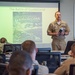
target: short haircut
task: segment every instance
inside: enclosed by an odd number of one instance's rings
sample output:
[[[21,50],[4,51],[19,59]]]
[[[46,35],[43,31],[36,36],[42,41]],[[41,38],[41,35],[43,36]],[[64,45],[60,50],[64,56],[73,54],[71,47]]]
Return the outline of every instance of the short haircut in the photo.
[[[55,13],[55,17],[58,12],[60,13],[60,11],[56,11]]]
[[[74,55],[75,53],[75,43],[73,43],[71,47],[71,50]]]
[[[27,40],[23,42],[22,45],[23,50],[24,50],[30,54],[32,54],[34,51],[36,47],[35,42],[31,40]]]
[[[7,41],[7,39],[3,37],[0,39],[1,44],[2,43],[8,42]]]
[[[10,58],[9,62],[8,71],[9,69],[9,74],[14,75],[25,75],[27,70],[31,68],[32,66],[32,62],[33,64],[31,57],[27,52],[23,51],[17,51],[13,52],[13,53]]]

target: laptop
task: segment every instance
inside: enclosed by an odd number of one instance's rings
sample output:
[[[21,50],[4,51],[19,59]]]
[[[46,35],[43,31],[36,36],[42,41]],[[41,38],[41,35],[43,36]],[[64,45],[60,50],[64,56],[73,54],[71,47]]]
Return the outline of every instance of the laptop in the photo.
[[[36,60],[40,63],[38,64],[43,64],[44,66],[44,64],[48,67],[49,71],[49,73],[53,73],[60,65],[61,61],[61,53],[59,52],[38,52],[36,55]]]
[[[70,67],[69,71],[69,75],[75,75],[75,64],[71,64]]]
[[[12,52],[19,50],[21,50],[21,44],[5,44],[3,49],[3,53]]]

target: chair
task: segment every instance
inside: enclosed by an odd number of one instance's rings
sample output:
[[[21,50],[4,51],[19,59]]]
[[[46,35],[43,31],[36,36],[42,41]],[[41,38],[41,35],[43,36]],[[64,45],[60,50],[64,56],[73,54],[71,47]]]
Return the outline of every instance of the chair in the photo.
[[[38,52],[51,52],[51,48],[38,48]]]
[[[64,54],[68,55],[68,53],[71,49],[71,46],[74,42],[75,44],[75,41],[68,41],[67,44],[66,48],[64,52]]]
[[[0,63],[5,63],[6,62],[6,58],[5,54],[0,54]]]
[[[6,60],[6,58],[5,54],[0,54],[0,75],[4,75],[3,74],[6,68],[5,64]]]
[[[33,65],[34,69],[32,70],[32,74],[30,75],[38,75],[38,67],[39,69],[38,65]]]
[[[69,71],[69,75],[75,75],[75,64],[71,64],[70,67]]]
[[[7,74],[6,71],[7,73],[6,68],[6,64],[4,63],[0,63],[0,75],[7,75]]]
[[[53,73],[55,70],[56,69],[60,66],[61,60],[61,53],[59,52],[38,52],[36,55],[36,60],[40,63],[38,64],[43,64],[43,61],[48,68],[49,70],[49,73]]]

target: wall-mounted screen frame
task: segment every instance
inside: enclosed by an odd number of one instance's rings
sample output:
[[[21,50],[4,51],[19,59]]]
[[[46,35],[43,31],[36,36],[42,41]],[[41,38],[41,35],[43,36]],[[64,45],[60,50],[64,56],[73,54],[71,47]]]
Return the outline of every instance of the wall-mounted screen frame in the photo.
[[[47,35],[47,28],[50,22],[52,22],[54,19],[55,21],[55,19],[54,15],[56,11],[60,10],[60,3],[59,1],[51,2],[47,1],[47,2],[45,1],[43,2],[0,2],[0,15],[1,13],[0,18],[1,16],[0,25],[1,25],[0,29],[1,35],[0,33],[0,38],[2,37],[6,37],[9,42],[14,43],[21,43],[26,40],[31,39],[29,40],[34,40],[39,48],[44,47],[50,47],[50,44],[52,40],[50,36]]]

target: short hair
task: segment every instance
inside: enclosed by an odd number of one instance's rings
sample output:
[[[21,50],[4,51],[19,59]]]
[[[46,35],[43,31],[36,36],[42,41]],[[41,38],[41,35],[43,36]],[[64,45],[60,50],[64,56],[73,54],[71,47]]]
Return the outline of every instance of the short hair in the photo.
[[[71,47],[71,50],[74,55],[75,53],[75,43],[73,43]]]
[[[0,39],[1,44],[2,43],[8,42],[7,41],[7,39],[3,37]]]
[[[30,54],[32,54],[34,51],[36,47],[35,42],[31,40],[27,40],[23,42],[22,45],[22,49]]]
[[[24,75],[22,74],[27,72],[26,71],[30,69],[31,67],[32,69],[32,62],[33,64],[31,57],[27,52],[23,51],[17,51],[13,52],[13,53],[10,58],[9,62],[8,71],[9,69],[9,74],[14,75]]]
[[[61,11],[56,11],[55,13],[55,17],[57,13]]]

